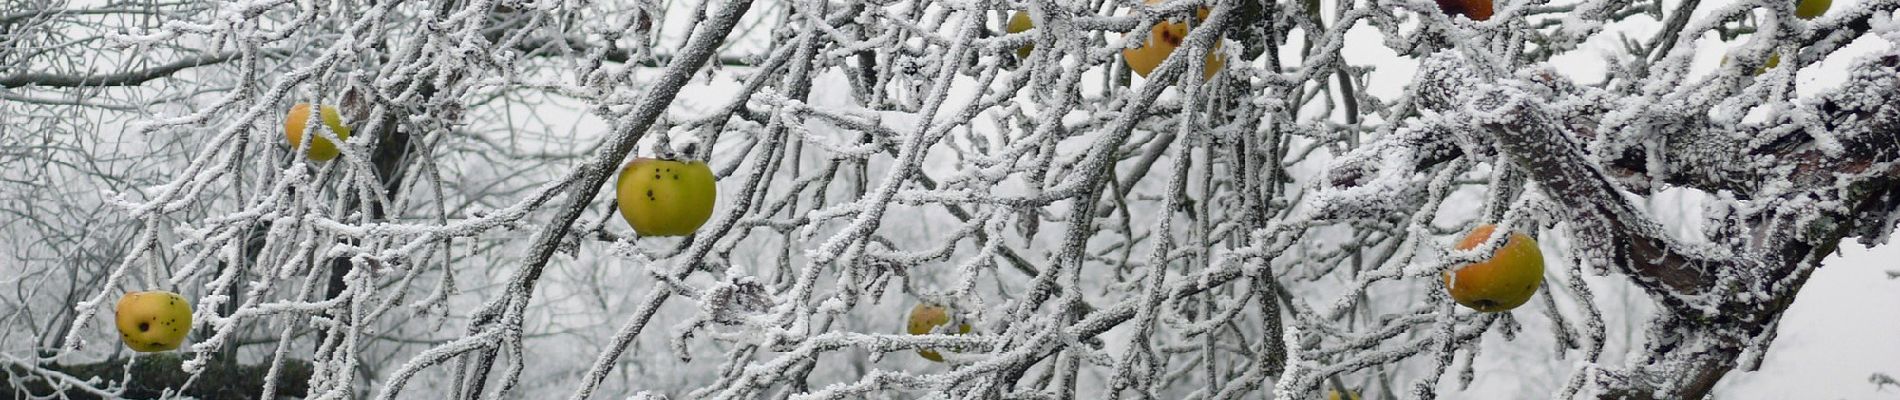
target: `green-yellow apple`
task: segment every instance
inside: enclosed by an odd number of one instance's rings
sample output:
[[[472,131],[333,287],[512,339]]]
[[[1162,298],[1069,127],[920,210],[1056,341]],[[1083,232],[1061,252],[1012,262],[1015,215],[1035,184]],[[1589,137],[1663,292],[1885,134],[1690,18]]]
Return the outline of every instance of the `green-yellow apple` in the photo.
[[[130,348],[139,352],[159,352],[178,348],[192,328],[192,311],[189,302],[178,294],[166,291],[129,292],[118,302],[115,309],[116,324],[121,334],[122,341]]]
[[[1034,29],[1034,24],[1029,15],[1024,11],[1018,11],[1014,12],[1008,20],[1006,26],[1007,33],[1019,33]],[[1017,49],[1016,54],[1021,58],[1027,58],[1033,50],[1033,43],[1023,45]]]
[[[1163,21],[1154,25],[1146,42],[1140,47],[1123,49],[1122,53],[1127,64],[1135,73],[1145,77],[1161,64],[1188,36],[1189,28],[1185,22]],[[1220,44],[1217,40],[1213,47],[1206,53],[1204,60],[1203,79],[1210,79],[1223,67],[1224,61],[1219,55]],[[1202,7],[1198,12],[1197,21],[1204,21],[1208,14],[1208,9]],[[1159,0],[1149,0],[1147,4],[1153,4]]]
[[[291,108],[286,118],[285,129],[290,146],[294,150],[300,147],[310,113],[311,104],[305,103],[298,103]],[[319,109],[320,118],[326,126],[334,132],[339,139],[348,139],[351,132],[350,128],[343,122],[339,112],[334,106],[322,105]],[[313,134],[315,140],[309,145],[308,158],[315,161],[328,161],[338,156],[340,152],[336,145],[322,136]]]
[[[1824,14],[1831,6],[1831,0],[1798,0],[1796,11],[1796,16],[1805,20],[1810,20]]]
[[[698,161],[680,161],[643,158],[637,158],[625,166],[618,176],[617,189],[618,208],[624,219],[642,236],[682,236],[692,234],[711,217],[716,199],[716,187],[714,175],[705,163]]]
[[[914,335],[929,334],[935,328],[951,322],[950,310],[945,307],[926,304],[917,304],[911,311],[908,318],[907,333]],[[921,356],[932,361],[942,362],[943,358],[938,352],[932,349],[921,349],[917,351]],[[972,327],[966,323],[959,323],[958,328],[958,334],[966,334],[972,332]]]
[[[1461,305],[1483,312],[1498,312],[1511,310],[1523,304],[1534,295],[1542,282],[1544,267],[1541,252],[1533,239],[1520,233],[1510,232],[1505,244],[1495,252],[1489,260],[1454,268],[1444,274],[1444,280],[1452,298]],[[1464,237],[1456,247],[1460,250],[1468,250],[1483,244],[1496,227],[1489,223],[1478,227]]]

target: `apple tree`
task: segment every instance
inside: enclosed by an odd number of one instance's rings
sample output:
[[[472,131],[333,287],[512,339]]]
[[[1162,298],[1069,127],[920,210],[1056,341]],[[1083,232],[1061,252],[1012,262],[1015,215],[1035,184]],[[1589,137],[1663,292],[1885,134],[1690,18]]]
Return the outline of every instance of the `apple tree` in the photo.
[[[1703,398],[1729,373],[1759,366],[1791,301],[1843,240],[1886,244],[1900,214],[1900,1],[1866,0],[1832,5],[1782,1],[1190,0],[889,0],[443,0],[9,1],[0,4],[0,246],[0,373],[13,397],[610,398],[1310,398],[1349,391],[1375,398],[1430,398],[1465,389],[1486,369],[1524,374],[1520,398]],[[718,182],[712,217],[685,236],[641,236],[621,219],[616,176],[635,157],[704,162]],[[1451,300],[1443,275],[1499,253],[1510,231],[1538,239],[1545,267],[1537,295],[1513,310],[1478,313]],[[172,290],[193,301],[193,335],[177,353],[134,354],[116,340],[110,307],[124,292]],[[1839,82],[1805,93],[1798,72],[1841,62]],[[290,121],[294,104],[334,106],[340,123],[309,115]],[[1485,223],[1502,229],[1467,250],[1452,243]],[[320,157],[286,139],[304,133],[336,148]],[[914,307],[936,311],[920,329],[903,321]],[[1713,70],[1697,56],[1727,53]]]

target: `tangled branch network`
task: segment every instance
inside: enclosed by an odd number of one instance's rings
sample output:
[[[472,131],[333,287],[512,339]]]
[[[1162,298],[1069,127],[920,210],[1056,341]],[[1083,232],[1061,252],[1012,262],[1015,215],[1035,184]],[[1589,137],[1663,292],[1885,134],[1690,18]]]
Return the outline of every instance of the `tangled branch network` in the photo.
[[[18,208],[0,220],[13,266],[0,267],[18,293],[1,301],[0,371],[17,397],[151,396],[523,398],[1315,398],[1328,392],[1425,399],[1469,388],[1487,363],[1517,364],[1531,397],[1702,398],[1729,372],[1758,366],[1793,296],[1843,239],[1886,243],[1900,210],[1900,0],[1845,1],[1809,20],[1789,1],[1510,0],[1451,0],[893,1],[265,0],[207,2],[10,0],[0,14],[0,197]],[[642,237],[620,221],[611,180],[630,159],[662,156],[708,163],[720,198],[710,221],[684,237]],[[1448,242],[1482,223],[1543,238],[1551,267],[1534,301],[1512,312],[1471,312],[1448,299],[1443,273],[1493,257],[1506,235],[1457,251]],[[169,289],[193,300],[193,332],[172,381],[136,367],[161,355],[128,356],[105,321],[123,292]],[[349,130],[308,128],[341,154],[327,162],[284,140],[285,110],[295,103],[336,104]],[[1802,96],[1795,73],[1834,58],[1849,64],[1840,84]],[[1735,48],[1715,70],[1691,68],[1713,34]],[[904,317],[921,304],[956,322],[907,333]],[[1586,76],[1563,63],[1601,54],[1604,76]],[[1862,56],[1835,56],[1865,41],[1889,44]],[[256,384],[223,383],[229,369],[256,376]],[[1654,200],[1688,198],[1689,217]]]

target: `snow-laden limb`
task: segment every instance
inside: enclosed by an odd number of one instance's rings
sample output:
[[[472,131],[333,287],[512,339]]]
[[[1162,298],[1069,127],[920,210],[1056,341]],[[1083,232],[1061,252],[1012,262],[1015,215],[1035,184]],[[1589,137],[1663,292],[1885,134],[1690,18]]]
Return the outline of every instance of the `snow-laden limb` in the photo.
[[[398,369],[388,384],[380,390],[377,399],[390,399],[401,393],[407,382],[423,369],[479,349],[494,346],[494,342],[500,334],[501,330],[490,330],[461,338],[442,344],[416,355]]]
[[[1444,87],[1427,98],[1430,107],[1448,107],[1483,127],[1471,141],[1489,141],[1526,171],[1550,197],[1566,205],[1568,221],[1583,232],[1582,251],[1599,253],[1588,263],[1610,263],[1671,309],[1652,326],[1682,326],[1691,328],[1651,328],[1650,354],[1603,392],[1602,398],[1704,393],[1745,354],[1755,353],[1771,342],[1774,317],[1787,305],[1820,256],[1829,253],[1849,229],[1890,230],[1891,226],[1858,227],[1849,221],[1867,207],[1888,213],[1892,187],[1900,181],[1899,110],[1892,106],[1900,101],[1900,54],[1891,53],[1865,60],[1842,89],[1801,106],[1822,117],[1804,118],[1792,114],[1757,125],[1735,127],[1749,133],[1807,120],[1825,123],[1832,139],[1823,146],[1814,136],[1793,132],[1780,135],[1783,142],[1723,155],[1744,160],[1769,158],[1795,163],[1791,169],[1759,163],[1754,174],[1789,183],[1765,187],[1750,194],[1765,199],[1770,205],[1740,212],[1753,216],[1726,220],[1755,236],[1724,244],[1731,247],[1714,251],[1681,244],[1625,200],[1620,187],[1585,150],[1564,121],[1553,119],[1534,91],[1454,72],[1466,61],[1444,56],[1429,62],[1423,74]],[[1821,198],[1839,204],[1828,208],[1808,205]]]
[[[196,377],[223,363],[264,359],[273,367],[253,394],[340,398],[439,387],[447,397],[828,398],[928,396],[974,398],[1310,398],[1335,389],[1375,396],[1454,397],[1498,358],[1553,371],[1542,383],[1561,396],[1700,396],[1728,369],[1754,367],[1773,343],[1779,312],[1840,238],[1886,242],[1900,217],[1895,184],[1893,54],[1856,64],[1846,87],[1798,100],[1793,73],[1870,34],[1894,38],[1894,0],[1865,1],[1805,22],[1784,1],[1682,2],[1672,10],[1636,1],[1500,2],[1489,21],[1446,15],[1431,1],[1310,1],[785,1],[466,1],[431,3],[247,0],[0,12],[0,77],[0,199],[20,204],[0,225],[56,234],[14,243],[27,270],[1,278],[35,301],[0,299],[6,329],[0,355],[35,368],[114,352],[99,313],[120,290],[170,289],[196,300],[198,329],[185,370]],[[602,190],[621,160],[644,146],[710,164],[721,181],[716,216],[687,239],[630,234]],[[1508,230],[1557,243],[1541,299],[1508,316],[1468,313],[1443,297],[1441,274],[1499,249]],[[348,141],[311,120],[303,133],[338,141],[342,157],[321,163],[282,143],[280,111],[295,101],[338,105],[355,131]],[[1708,193],[1700,232],[1664,230],[1642,200],[1685,188]],[[1624,34],[1604,84],[1576,84],[1552,58]],[[949,305],[974,333],[903,335],[896,312],[919,302]],[[1616,315],[1627,291],[1585,281],[1603,273],[1632,277],[1665,312],[1638,330]],[[1388,82],[1389,65],[1352,65],[1346,55],[1374,45],[1422,62],[1419,75]],[[1734,63],[1704,75],[1689,68],[1711,32],[1738,43]],[[1123,52],[1155,40],[1180,44],[1149,75],[1135,78]],[[125,384],[34,374],[70,396],[108,394]],[[1629,366],[1603,364],[1625,328],[1649,344]],[[1448,250],[1447,238],[1483,222],[1506,228],[1473,249]],[[315,366],[305,394],[280,381],[303,358]],[[1539,363],[1518,349],[1546,341],[1560,361]],[[1023,9],[1037,28],[1008,34],[1001,23]],[[929,365],[911,353],[938,349],[947,362]],[[1775,51],[1785,67],[1751,75]],[[1632,28],[1622,20],[1643,14],[1664,22]],[[97,183],[71,191],[41,179]],[[1208,54],[1226,65],[1203,77]]]
[[[1622,190],[1583,151],[1582,146],[1564,133],[1567,129],[1550,119],[1530,92],[1505,85],[1479,84],[1485,78],[1459,73],[1462,62],[1442,57],[1427,61],[1422,80],[1446,85],[1427,97],[1427,102],[1472,118],[1482,135],[1464,140],[1475,143],[1494,142],[1499,150],[1530,175],[1551,198],[1561,200],[1571,212],[1568,217],[1590,241],[1583,245],[1586,251],[1598,252],[1591,263],[1612,265],[1634,273],[1646,290],[1675,306],[1714,312],[1712,304],[1695,304],[1695,297],[1714,284],[1712,262],[1704,255],[1685,252],[1660,230],[1660,226],[1621,197]]]

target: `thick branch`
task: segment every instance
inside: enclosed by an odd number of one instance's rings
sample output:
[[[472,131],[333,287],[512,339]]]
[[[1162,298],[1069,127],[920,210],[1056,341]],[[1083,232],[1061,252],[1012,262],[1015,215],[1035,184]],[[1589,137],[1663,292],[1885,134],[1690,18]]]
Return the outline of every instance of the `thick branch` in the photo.
[[[1671,307],[1654,332],[1666,332],[1668,337],[1652,338],[1648,356],[1628,371],[1609,371],[1598,376],[1603,398],[1703,397],[1751,345],[1761,352],[1772,338],[1768,332],[1814,268],[1851,232],[1889,232],[1888,220],[1856,216],[1891,215],[1900,202],[1900,121],[1900,55],[1891,55],[1854,67],[1854,77],[1841,89],[1762,125],[1727,129],[1702,123],[1703,135],[1714,137],[1760,137],[1780,134],[1768,144],[1744,151],[1740,144],[1700,143],[1673,144],[1667,154],[1701,150],[1700,156],[1665,161],[1733,164],[1727,169],[1758,168],[1747,175],[1782,185],[1758,183],[1766,209],[1737,222],[1753,237],[1727,255],[1713,256],[1685,251],[1624,197],[1624,189],[1585,151],[1581,140],[1591,130],[1556,118],[1542,98],[1516,81],[1488,85],[1455,55],[1443,55],[1428,63],[1421,79],[1425,107],[1466,117],[1481,130],[1459,139],[1467,143],[1494,143],[1499,153],[1524,169],[1550,198],[1566,206],[1582,250],[1618,267],[1652,295]],[[1718,282],[1740,280],[1738,289]],[[1773,160],[1767,168],[1750,160]],[[1859,226],[1867,221],[1883,226]]]
[[[1594,244],[1609,257],[1606,261],[1622,267],[1645,289],[1667,302],[1679,295],[1692,295],[1706,292],[1714,283],[1712,271],[1715,266],[1710,260],[1696,258],[1677,250],[1656,222],[1622,197],[1623,190],[1584,153],[1582,145],[1544,111],[1536,98],[1521,90],[1507,86],[1494,86],[1468,97],[1467,109],[1475,113],[1492,113],[1492,118],[1475,121],[1481,127],[1484,138],[1494,140],[1500,152],[1526,171],[1548,196],[1566,206],[1570,221],[1577,226],[1578,235],[1587,246]]]

